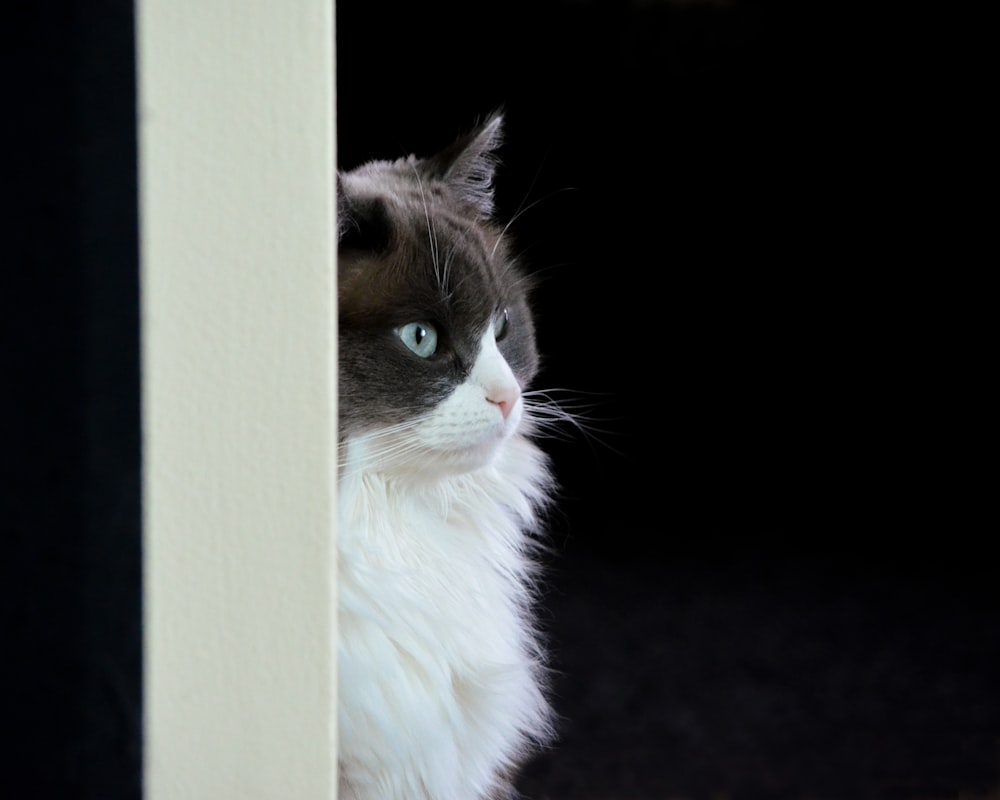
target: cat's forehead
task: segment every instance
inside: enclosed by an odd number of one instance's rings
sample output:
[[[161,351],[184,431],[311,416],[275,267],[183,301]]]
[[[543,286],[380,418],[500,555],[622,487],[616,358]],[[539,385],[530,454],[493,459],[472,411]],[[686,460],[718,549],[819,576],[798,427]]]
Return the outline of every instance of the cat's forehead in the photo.
[[[470,322],[476,318],[484,319],[494,313],[506,294],[501,278],[500,266],[488,251],[488,242],[463,226],[457,225],[451,220],[439,216],[429,221],[414,218],[397,228],[391,245],[376,262],[368,265],[373,272],[371,277],[387,288],[395,298],[425,308],[446,306],[453,311],[457,308],[463,309]]]
[[[437,296],[460,297],[467,303],[478,298],[483,309],[494,309],[502,296],[517,288],[509,284],[513,275],[500,229],[493,222],[478,217],[470,207],[460,201],[445,182],[419,176],[412,158],[393,162],[374,162],[344,176],[342,189],[356,202],[378,204],[381,216],[380,224],[387,228],[387,247],[374,258],[365,259],[368,278],[383,281],[395,291],[407,289]]]
[[[407,226],[397,232],[391,244],[380,254],[348,255],[341,258],[340,281],[341,310],[348,315],[361,314],[372,324],[377,320],[393,325],[420,318],[457,325],[471,333],[488,324],[498,312],[519,296],[519,287],[513,274],[485,249],[485,243],[467,235],[439,218],[429,229],[426,223]]]
[[[377,197],[391,204],[398,216],[405,215],[422,219],[432,215],[445,214],[459,220],[466,218],[469,222],[473,221],[472,209],[446,181],[423,174],[420,168],[421,161],[412,156],[394,161],[373,161],[341,176],[342,190],[352,197]]]

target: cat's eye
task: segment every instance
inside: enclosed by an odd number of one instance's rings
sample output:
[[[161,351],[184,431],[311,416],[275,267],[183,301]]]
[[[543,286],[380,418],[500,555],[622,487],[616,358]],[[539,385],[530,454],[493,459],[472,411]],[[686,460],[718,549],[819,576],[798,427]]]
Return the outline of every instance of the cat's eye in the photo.
[[[428,358],[434,355],[437,349],[438,338],[436,329],[431,323],[424,321],[419,321],[406,324],[394,330],[396,334],[407,347],[418,356],[422,358]]]
[[[500,341],[506,336],[509,326],[509,316],[508,311],[505,307],[495,320],[493,328],[495,340]]]

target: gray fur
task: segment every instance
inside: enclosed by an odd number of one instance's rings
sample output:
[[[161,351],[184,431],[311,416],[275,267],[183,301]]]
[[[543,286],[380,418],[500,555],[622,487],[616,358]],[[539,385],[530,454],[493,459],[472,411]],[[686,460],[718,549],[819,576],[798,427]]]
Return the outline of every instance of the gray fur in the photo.
[[[493,221],[493,181],[502,134],[502,115],[494,113],[475,129],[433,157],[371,162],[338,176],[339,280],[339,423],[341,436],[404,421],[433,408],[466,378],[476,356],[480,336],[499,310],[508,309],[510,320],[509,333],[498,345],[522,386],[526,386],[538,370],[533,323],[527,302],[529,282],[512,258],[500,226]],[[397,327],[418,320],[432,321],[443,335],[442,352],[430,359],[415,358],[393,332]]]

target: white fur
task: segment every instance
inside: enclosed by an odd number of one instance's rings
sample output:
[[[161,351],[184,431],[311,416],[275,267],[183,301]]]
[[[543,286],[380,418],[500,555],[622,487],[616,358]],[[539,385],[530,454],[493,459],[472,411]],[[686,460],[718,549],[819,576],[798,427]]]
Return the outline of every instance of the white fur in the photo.
[[[346,800],[477,800],[506,796],[501,773],[517,763],[530,743],[548,736],[549,711],[540,688],[540,656],[530,619],[533,530],[549,479],[543,454],[517,429],[523,424],[521,390],[488,332],[471,378],[413,428],[385,437],[376,432],[352,438],[346,443],[339,486],[339,723],[340,797]],[[501,395],[511,404],[506,418],[498,402]],[[384,452],[389,439],[398,449],[391,458]]]

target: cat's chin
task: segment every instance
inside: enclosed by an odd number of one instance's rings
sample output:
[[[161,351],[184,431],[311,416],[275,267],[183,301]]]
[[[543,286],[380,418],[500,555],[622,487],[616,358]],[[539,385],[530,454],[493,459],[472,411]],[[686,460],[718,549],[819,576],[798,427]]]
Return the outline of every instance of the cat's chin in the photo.
[[[435,435],[438,431],[425,431],[425,435],[414,437],[411,432],[386,436],[377,432],[346,437],[344,441],[345,452],[341,463],[348,473],[372,471],[386,475],[423,481],[469,473],[490,466],[501,456],[507,442],[517,434],[517,419],[511,419],[469,438]]]
[[[441,475],[468,473],[488,466],[495,462],[502,452],[506,443],[519,429],[522,411],[520,403],[506,419],[470,430],[456,437],[449,425],[429,427],[422,439],[424,456],[420,461],[420,471],[425,474],[430,473]],[[446,433],[441,435],[443,429]]]
[[[475,445],[445,450],[433,450],[428,452],[426,461],[421,465],[421,471],[429,470],[441,475],[454,475],[472,472],[490,465],[496,461],[503,449],[507,437],[495,437]]]

